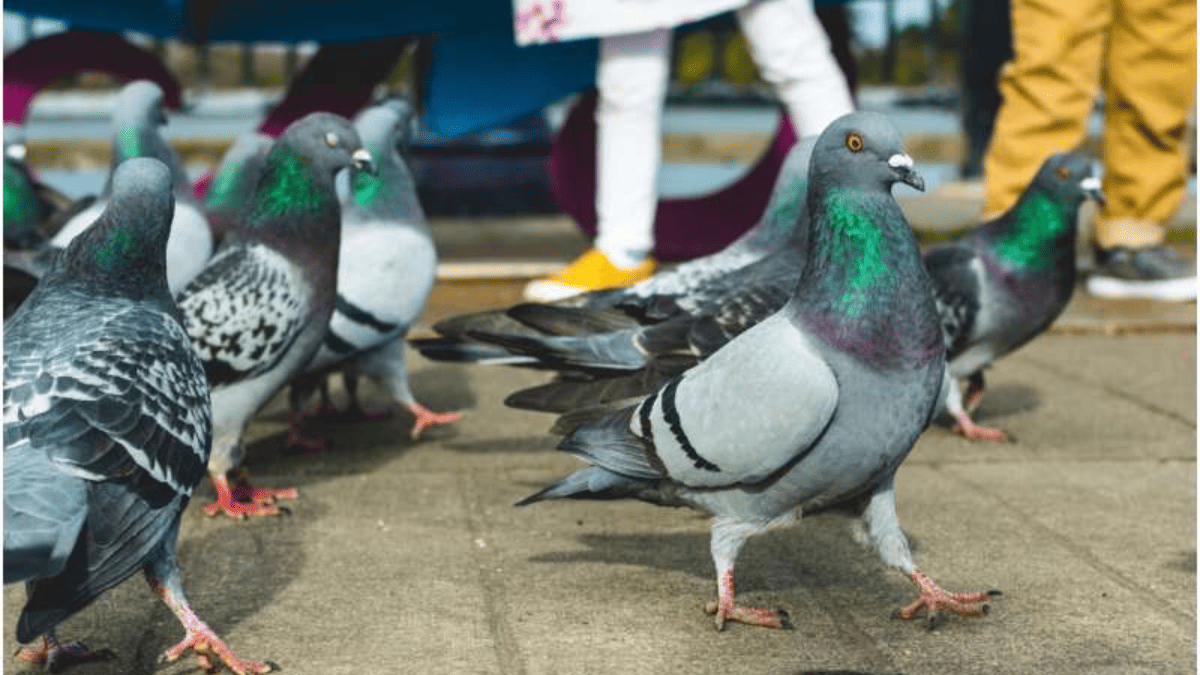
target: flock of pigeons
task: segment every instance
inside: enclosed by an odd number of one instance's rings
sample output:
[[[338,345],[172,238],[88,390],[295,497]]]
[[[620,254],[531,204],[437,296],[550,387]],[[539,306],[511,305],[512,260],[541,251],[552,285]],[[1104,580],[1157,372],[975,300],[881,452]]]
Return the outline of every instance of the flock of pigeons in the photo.
[[[436,252],[401,151],[412,129],[412,111],[401,101],[386,101],[361,113],[354,122],[316,112],[295,122],[277,139],[248,135],[230,148],[203,201],[197,200],[175,154],[161,136],[162,94],[153,83],[126,85],[114,117],[113,171],[101,195],[91,203],[49,205],[6,134],[5,203],[6,262],[39,279],[4,324],[4,583],[25,582],[29,596],[16,627],[22,658],[55,669],[96,655],[56,639],[56,625],[140,569],[187,633],[165,656],[172,661],[193,650],[204,668],[263,674],[274,664],[240,659],[187,605],[175,552],[182,511],[206,472],[218,496],[204,511],[237,518],[275,515],[296,490],[258,487],[230,478],[243,460],[241,437],[251,416],[284,386],[290,386],[291,443],[319,448],[323,442],[300,432],[307,401],[334,371],[343,371],[354,408],[357,377],[370,376],[415,417],[412,435],[460,416],[430,411],[415,400],[407,384],[406,333],[420,315],[434,283]],[[1005,440],[1004,432],[975,425],[967,412],[983,395],[982,368],[1036,336],[1063,310],[1074,287],[1076,213],[1085,197],[1101,198],[1089,161],[1076,152],[1050,157],[1013,210],[955,243],[921,254],[891,190],[896,182],[924,188],[894,126],[882,115],[855,112],[793,149],[760,223],[723,251],[680,265],[630,288],[594,292],[552,304],[528,304],[452,318],[434,326],[439,336],[410,343],[430,358],[554,370],[552,382],[510,395],[508,406],[558,413],[559,449],[580,456],[588,465],[524,500],[634,498],[661,505],[690,506],[710,515],[719,596],[706,608],[721,629],[727,621],[790,628],[786,612],[736,605],[733,563],[748,537],[807,515],[837,508],[863,517],[868,539],[885,562],[911,576],[919,597],[899,613],[983,615],[994,592],[949,593],[915,567],[894,506],[894,474],[939,409],[955,417],[956,430],[971,438]],[[340,199],[336,177],[345,172],[349,185]]]

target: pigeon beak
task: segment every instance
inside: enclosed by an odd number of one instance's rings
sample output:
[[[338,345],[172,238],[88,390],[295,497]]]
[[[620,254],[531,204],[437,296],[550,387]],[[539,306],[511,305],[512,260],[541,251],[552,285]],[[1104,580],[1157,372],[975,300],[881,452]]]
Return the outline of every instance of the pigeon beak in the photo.
[[[897,153],[889,157],[887,163],[892,169],[898,181],[909,185],[915,189],[923,192],[925,189],[925,183],[923,178],[913,169],[914,161],[909,155]]]
[[[355,168],[361,170],[365,170],[373,174],[376,172],[376,167],[372,157],[368,151],[362,147],[352,153],[352,158]]]
[[[1079,181],[1079,186],[1086,196],[1090,198],[1102,206],[1106,204],[1107,200],[1101,188],[1101,183],[1100,179],[1094,176],[1089,176]]]

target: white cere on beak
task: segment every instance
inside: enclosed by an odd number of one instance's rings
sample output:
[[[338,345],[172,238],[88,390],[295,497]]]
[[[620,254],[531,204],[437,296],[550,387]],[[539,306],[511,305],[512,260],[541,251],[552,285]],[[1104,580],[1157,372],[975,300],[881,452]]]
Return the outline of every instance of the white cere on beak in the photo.
[[[361,148],[352,153],[352,158],[356,163],[368,165],[374,162],[371,155],[365,148]]]
[[[887,164],[893,168],[900,168],[902,167],[911,169],[914,165],[913,159],[908,154],[894,154],[888,158]]]
[[[1098,177],[1090,176],[1082,179],[1079,183],[1079,187],[1085,191],[1098,190],[1101,188],[1101,181]]]
[[[8,147],[5,151],[6,156],[17,161],[24,161],[27,152],[25,144],[17,144]]]
[[[332,148],[337,146],[339,143],[339,138],[337,134],[333,132],[327,132],[325,136],[325,141],[328,146]]]

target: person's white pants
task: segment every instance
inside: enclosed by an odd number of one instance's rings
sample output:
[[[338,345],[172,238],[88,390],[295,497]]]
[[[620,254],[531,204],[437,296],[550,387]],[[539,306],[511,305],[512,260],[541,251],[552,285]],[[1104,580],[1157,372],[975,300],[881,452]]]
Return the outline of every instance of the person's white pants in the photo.
[[[630,268],[641,262],[654,247],[653,224],[657,199],[657,174],[661,159],[661,124],[670,68],[670,28],[602,38],[596,82],[599,93],[597,112],[597,237],[594,245],[619,267]],[[785,107],[799,136],[818,135],[831,121],[853,110],[852,98],[810,0],[756,0],[735,12],[757,67]]]

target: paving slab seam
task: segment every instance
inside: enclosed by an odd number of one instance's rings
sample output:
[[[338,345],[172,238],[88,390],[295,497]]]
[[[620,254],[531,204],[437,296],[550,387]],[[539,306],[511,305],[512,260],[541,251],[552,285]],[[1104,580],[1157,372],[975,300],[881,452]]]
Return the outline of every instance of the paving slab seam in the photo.
[[[975,482],[953,472],[946,472],[935,466],[933,470],[941,474],[946,475],[980,494],[987,495],[1024,522],[1114,583],[1137,595],[1151,601],[1143,604],[1151,607],[1159,614],[1189,633],[1194,633],[1196,617],[1194,610],[1180,609],[1170,606],[1167,600],[1152,589],[1139,583],[1134,579],[1103,561],[1087,548],[1075,542],[1057,530],[1044,524],[1025,511],[1012,504],[995,491],[987,488],[984,484]]]
[[[1085,385],[1093,387],[1120,399],[1131,403],[1148,411],[1176,421],[1194,432],[1197,424],[1175,412],[1167,410],[1141,398],[1110,386],[1081,376],[1070,370],[1064,369],[1051,362],[1026,355],[1021,356],[1027,360],[1066,379]]]
[[[497,571],[500,566],[500,557],[496,551],[494,541],[489,541],[484,537],[483,506],[474,496],[478,493],[473,489],[474,474],[457,474],[456,485],[465,505],[465,517],[470,543],[471,554],[480,576],[481,592],[487,617],[487,625],[494,642],[497,662],[500,672],[506,675],[525,675],[528,671],[517,640],[504,614],[507,605],[503,575]]]

